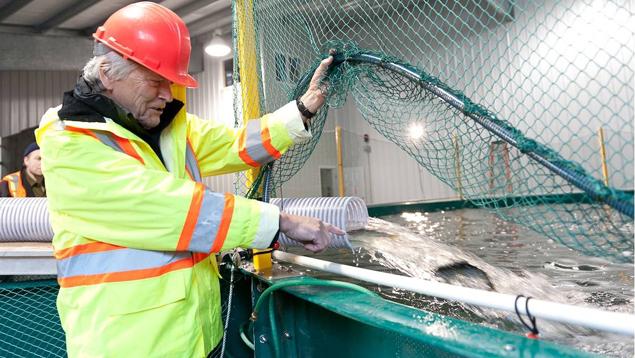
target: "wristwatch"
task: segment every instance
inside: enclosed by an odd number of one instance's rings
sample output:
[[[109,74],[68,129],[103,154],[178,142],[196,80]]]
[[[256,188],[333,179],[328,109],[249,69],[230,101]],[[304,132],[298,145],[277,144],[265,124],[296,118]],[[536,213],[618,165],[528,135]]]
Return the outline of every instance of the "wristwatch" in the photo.
[[[304,104],[300,99],[301,98],[296,98],[296,104],[298,109],[305,118],[310,119],[314,116],[315,116],[316,113],[311,112]]]

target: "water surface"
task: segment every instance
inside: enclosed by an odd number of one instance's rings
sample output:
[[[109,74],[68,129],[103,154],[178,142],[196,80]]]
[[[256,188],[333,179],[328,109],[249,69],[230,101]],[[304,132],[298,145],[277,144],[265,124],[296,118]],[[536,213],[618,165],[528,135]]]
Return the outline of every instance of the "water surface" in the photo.
[[[414,212],[371,219],[366,229],[349,233],[354,250],[330,250],[315,257],[322,259],[382,271],[515,295],[520,294],[546,300],[576,305],[583,305],[610,311],[633,313],[633,287],[634,277],[632,264],[614,264],[601,258],[588,257],[517,225],[508,223],[487,211],[479,209],[462,209],[427,213]],[[389,299],[426,310],[522,334],[527,332],[514,314],[475,307],[391,288],[362,284]],[[633,338],[537,319],[542,339],[576,347],[583,350],[616,357],[634,357]],[[321,272],[320,277],[335,278]],[[293,251],[302,254],[307,252]]]

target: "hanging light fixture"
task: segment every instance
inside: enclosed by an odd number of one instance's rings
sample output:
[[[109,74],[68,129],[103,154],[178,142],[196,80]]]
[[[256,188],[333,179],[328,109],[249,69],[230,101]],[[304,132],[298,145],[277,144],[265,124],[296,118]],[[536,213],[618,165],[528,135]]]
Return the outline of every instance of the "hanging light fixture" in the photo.
[[[204,49],[207,54],[213,57],[222,57],[227,55],[231,52],[231,48],[227,43],[221,36],[220,31],[216,31],[213,36],[211,40],[207,43]]]

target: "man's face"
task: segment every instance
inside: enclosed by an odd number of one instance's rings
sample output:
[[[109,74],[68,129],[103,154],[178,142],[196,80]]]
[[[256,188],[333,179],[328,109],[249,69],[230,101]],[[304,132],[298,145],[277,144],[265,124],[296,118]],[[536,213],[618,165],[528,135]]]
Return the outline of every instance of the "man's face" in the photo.
[[[28,154],[24,159],[23,163],[26,169],[31,175],[36,176],[42,176],[40,150],[35,150]]]
[[[167,103],[171,102],[173,98],[171,92],[170,85],[170,81],[140,66],[128,75],[124,80],[112,81],[110,83],[111,98],[134,116],[144,128],[148,129],[156,127],[160,122],[160,117]]]

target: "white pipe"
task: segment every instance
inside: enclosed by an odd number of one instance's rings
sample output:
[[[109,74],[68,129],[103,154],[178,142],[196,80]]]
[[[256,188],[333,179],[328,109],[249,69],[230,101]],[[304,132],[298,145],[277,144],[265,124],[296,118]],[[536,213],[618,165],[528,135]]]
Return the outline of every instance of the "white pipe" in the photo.
[[[292,254],[280,251],[274,251],[272,255],[275,259],[311,268],[381,285],[409,290],[410,291],[427,295],[510,312],[515,312],[514,304],[517,296],[457,286],[431,281],[370,270]],[[578,325],[599,330],[631,336],[635,336],[635,315],[623,313],[613,312],[546,301],[533,298],[528,301],[528,309],[532,316],[549,320]],[[522,297],[518,299],[518,311],[524,315],[526,298]]]

